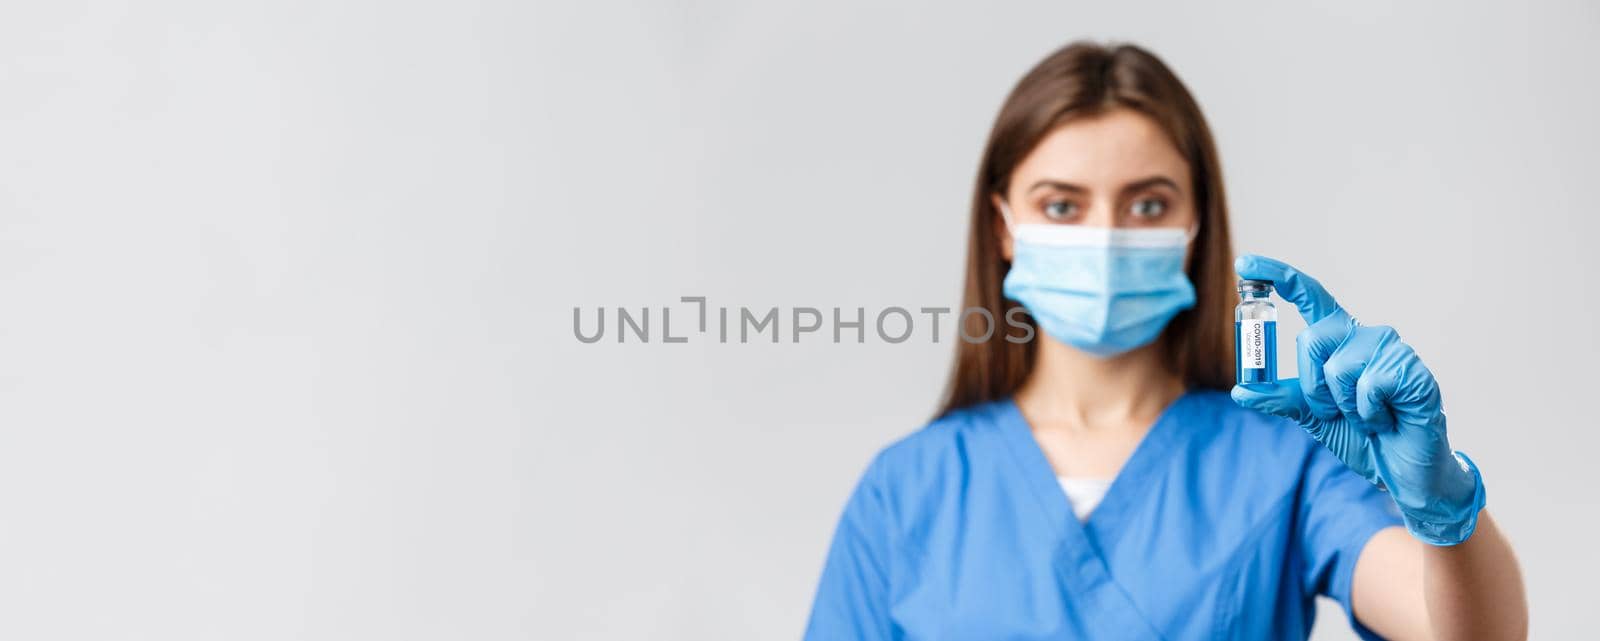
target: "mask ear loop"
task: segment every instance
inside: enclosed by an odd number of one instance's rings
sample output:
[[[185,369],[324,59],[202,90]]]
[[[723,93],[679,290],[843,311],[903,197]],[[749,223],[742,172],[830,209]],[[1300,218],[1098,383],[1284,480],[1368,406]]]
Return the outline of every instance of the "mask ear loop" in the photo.
[[[1016,234],[1011,218],[1011,213],[1005,200],[1001,199],[999,206],[999,211],[1008,233],[1015,240]]]
[[[1193,223],[1186,233],[1186,245],[1191,244],[1196,237],[1197,237],[1200,224],[1198,220]]]

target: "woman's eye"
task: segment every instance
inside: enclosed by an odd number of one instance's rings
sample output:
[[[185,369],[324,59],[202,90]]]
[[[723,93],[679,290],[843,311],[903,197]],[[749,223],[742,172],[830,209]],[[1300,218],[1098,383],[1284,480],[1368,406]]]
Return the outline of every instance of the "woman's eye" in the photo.
[[[1131,213],[1136,217],[1145,218],[1153,218],[1158,217],[1165,213],[1167,209],[1167,205],[1165,201],[1154,198],[1146,198],[1134,202],[1131,209]]]
[[[1073,218],[1078,214],[1079,210],[1078,206],[1074,203],[1066,201],[1057,201],[1048,203],[1044,206],[1043,210],[1047,218],[1058,221]]]

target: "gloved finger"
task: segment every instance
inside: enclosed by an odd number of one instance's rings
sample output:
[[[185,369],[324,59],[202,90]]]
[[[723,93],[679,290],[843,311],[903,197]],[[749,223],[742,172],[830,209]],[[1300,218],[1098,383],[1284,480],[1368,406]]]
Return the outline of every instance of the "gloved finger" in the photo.
[[[1356,413],[1362,422],[1373,425],[1393,426],[1395,421],[1388,402],[1400,382],[1393,369],[1370,364],[1362,373],[1356,383],[1355,391]]]
[[[1303,400],[1299,385],[1295,378],[1281,380],[1271,384],[1236,385],[1233,389],[1231,395],[1234,401],[1241,406],[1295,421],[1302,424],[1313,418]]]
[[[1341,310],[1313,324],[1296,336],[1296,346],[1299,381],[1305,401],[1313,415],[1325,419],[1336,417],[1340,412],[1326,380],[1325,364],[1358,327],[1345,311]]]
[[[1381,394],[1381,398],[1397,420],[1415,423],[1431,421],[1441,414],[1441,396],[1436,379],[1410,345],[1397,340],[1382,349],[1375,355],[1369,369],[1384,371],[1388,385],[1374,389],[1374,393]]]
[[[1305,322],[1310,325],[1342,311],[1335,299],[1319,282],[1286,263],[1267,257],[1246,253],[1235,260],[1235,270],[1242,278],[1249,279],[1270,280],[1281,297],[1295,305]]]
[[[1297,379],[1283,379],[1272,385],[1256,384],[1246,386],[1236,385],[1232,391],[1232,398],[1242,406],[1295,421],[1311,436],[1362,476],[1370,479],[1375,477],[1371,468],[1370,441],[1367,435],[1351,428],[1349,422],[1340,417],[1330,420],[1322,420],[1310,414],[1303,401]]]
[[[1357,385],[1360,378],[1380,352],[1386,345],[1399,343],[1398,334],[1390,326],[1356,327],[1323,366],[1323,370],[1329,390],[1340,412],[1354,426],[1367,432],[1379,426],[1366,424],[1359,415]]]

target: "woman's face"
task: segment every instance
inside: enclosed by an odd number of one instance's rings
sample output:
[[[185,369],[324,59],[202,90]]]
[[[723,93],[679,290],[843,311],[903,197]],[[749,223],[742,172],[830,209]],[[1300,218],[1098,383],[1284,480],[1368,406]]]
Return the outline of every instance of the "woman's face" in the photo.
[[[1157,124],[1142,114],[1123,107],[1070,121],[1047,135],[1015,168],[1005,198],[1016,224],[1065,224],[1125,228],[1165,227],[1188,230],[1198,221],[1189,166]],[[999,221],[1004,256],[1012,258],[1011,238]],[[996,193],[994,205],[999,208],[1002,196]]]

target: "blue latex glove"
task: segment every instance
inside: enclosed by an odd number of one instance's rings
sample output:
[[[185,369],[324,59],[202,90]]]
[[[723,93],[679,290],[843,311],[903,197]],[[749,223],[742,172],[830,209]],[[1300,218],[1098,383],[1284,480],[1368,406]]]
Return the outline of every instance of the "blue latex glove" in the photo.
[[[1450,451],[1438,383],[1410,346],[1401,341],[1393,327],[1360,325],[1318,282],[1283,262],[1251,254],[1237,258],[1235,268],[1241,278],[1271,280],[1282,297],[1296,306],[1308,327],[1296,337],[1299,379],[1283,379],[1275,385],[1236,386],[1231,394],[1239,405],[1294,420],[1348,466],[1392,495],[1412,536],[1432,545],[1455,545],[1470,537],[1486,499],[1480,473],[1467,457]]]

